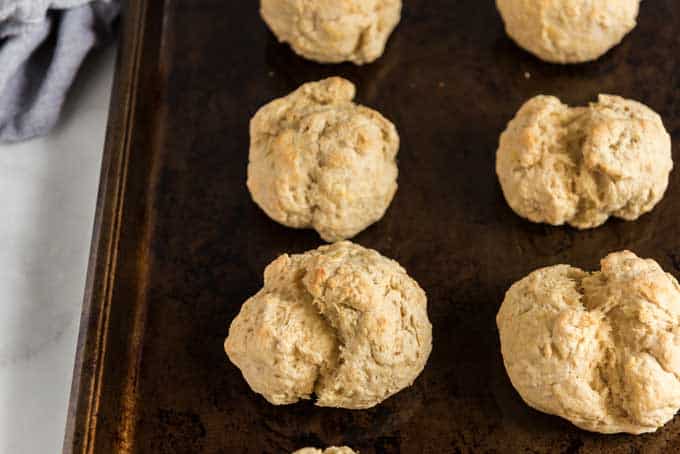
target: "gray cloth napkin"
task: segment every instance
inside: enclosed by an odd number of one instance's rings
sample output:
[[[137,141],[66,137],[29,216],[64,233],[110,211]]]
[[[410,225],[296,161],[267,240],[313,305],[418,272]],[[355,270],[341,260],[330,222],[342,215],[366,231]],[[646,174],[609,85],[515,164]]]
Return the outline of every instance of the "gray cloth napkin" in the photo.
[[[45,134],[56,124],[67,92],[86,56],[96,45],[109,39],[112,24],[119,12],[118,0],[0,0],[0,142],[14,142]]]

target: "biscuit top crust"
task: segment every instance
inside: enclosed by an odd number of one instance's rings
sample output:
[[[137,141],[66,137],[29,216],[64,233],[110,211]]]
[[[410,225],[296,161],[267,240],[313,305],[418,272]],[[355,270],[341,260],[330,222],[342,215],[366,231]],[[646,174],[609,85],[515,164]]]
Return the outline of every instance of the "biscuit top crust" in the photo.
[[[323,63],[337,63],[347,61],[360,65],[372,62],[383,54],[388,38],[400,20],[402,0],[261,0],[261,16],[280,41],[289,43],[296,53],[306,58]]]
[[[239,367],[252,389],[274,404],[287,404],[316,395],[316,405],[359,409],[371,407],[411,384],[423,369],[431,350],[431,325],[428,319],[425,293],[400,265],[372,250],[347,242],[340,242],[298,255],[282,255],[266,268],[263,289],[245,303],[230,327],[225,349],[231,361]]]
[[[556,63],[581,63],[597,59],[617,44],[635,27],[639,9],[640,0],[496,0],[497,7],[504,21],[507,34],[522,47],[545,61]]]
[[[664,272],[654,260],[639,258],[629,250],[610,254],[601,261],[601,270],[591,274],[567,265],[558,265],[537,270],[513,285],[509,290],[497,315],[497,322],[505,366],[513,385],[528,404],[538,410],[565,418],[583,429],[604,433],[626,432],[636,434],[654,431],[670,420],[680,407],[680,287],[674,277]]]
[[[273,219],[287,226],[298,228],[314,228],[325,241],[332,242],[350,238],[381,218],[392,200],[397,188],[397,170],[396,157],[399,146],[399,137],[393,124],[376,111],[353,103],[356,87],[350,82],[338,76],[305,84],[289,95],[270,102],[257,112],[250,123],[250,149],[247,185],[255,202]]]
[[[613,216],[632,221],[652,209],[663,197],[673,165],[671,157],[671,141],[658,114],[642,104],[616,96],[600,95],[597,102],[587,107],[571,108],[552,96],[536,96],[525,103],[502,134],[497,154],[496,169],[506,200],[514,211],[531,221],[560,225],[566,223],[581,229],[597,227]]]

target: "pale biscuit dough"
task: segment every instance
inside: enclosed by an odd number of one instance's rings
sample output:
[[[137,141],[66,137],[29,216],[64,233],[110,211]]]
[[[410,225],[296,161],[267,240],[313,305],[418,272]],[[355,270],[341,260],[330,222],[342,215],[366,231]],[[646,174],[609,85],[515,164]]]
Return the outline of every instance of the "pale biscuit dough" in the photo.
[[[532,221],[560,225],[567,223],[580,229],[597,227],[613,216],[627,220],[634,220],[654,207],[664,195],[673,165],[671,154],[671,140],[658,115],[642,104],[614,96],[600,95],[597,103],[591,103],[589,107],[570,108],[551,96],[537,96],[526,102],[502,134],[497,154],[496,169],[505,198],[512,209],[519,215]]]
[[[261,0],[261,15],[280,42],[288,42],[296,53],[306,58],[323,63],[337,63],[347,61],[360,65],[374,61],[383,54],[388,38],[400,20],[402,1],[398,0]]]
[[[355,451],[347,447],[330,447],[323,450],[321,449],[308,447],[308,448],[299,449],[291,454],[357,454]]]
[[[674,277],[664,272],[654,260],[642,260],[628,250],[610,254],[601,261],[601,271],[591,273],[566,265],[558,265],[537,270],[513,285],[507,293],[497,316],[502,353],[506,369],[512,383],[526,403],[535,409],[567,419],[580,428],[601,433],[626,432],[636,434],[654,431],[669,421],[680,407],[680,287]]]
[[[229,359],[237,366],[252,389],[261,394],[272,404],[289,404],[316,396],[316,405],[360,409],[372,407],[412,384],[423,369],[431,351],[431,326],[427,314],[427,301],[425,293],[400,265],[372,250],[347,242],[340,242],[297,255],[281,255],[265,269],[263,289],[244,303],[240,312],[231,325],[224,346]]]
[[[545,61],[556,63],[578,63],[595,60],[615,46],[635,27],[638,14],[640,0],[497,0],[496,4],[505,24],[506,32],[517,44]]]
[[[331,242],[350,238],[381,218],[396,193],[398,172],[396,160],[400,139],[393,124],[376,111],[353,103],[356,88],[350,81],[337,77],[305,84],[289,95],[270,102],[257,112],[250,123],[250,150],[247,185],[255,202],[274,220],[289,227],[302,228],[314,228],[324,240]]]

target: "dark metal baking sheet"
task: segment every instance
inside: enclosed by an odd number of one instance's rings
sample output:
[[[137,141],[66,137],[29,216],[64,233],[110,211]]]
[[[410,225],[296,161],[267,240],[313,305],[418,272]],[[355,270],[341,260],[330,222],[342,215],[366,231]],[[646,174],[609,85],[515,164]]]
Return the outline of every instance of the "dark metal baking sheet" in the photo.
[[[675,162],[679,162],[680,108],[680,4],[675,0],[644,0],[637,28],[618,47],[596,62],[574,66],[549,65],[520,50],[506,37],[492,1],[405,0],[403,18],[382,58],[369,66],[319,65],[299,58],[273,38],[259,18],[257,1],[192,0],[128,1],[108,133],[65,448],[66,453],[283,453],[308,445],[350,445],[364,453],[532,452],[537,453],[612,452],[668,453],[680,450],[680,416],[654,434],[604,436],[581,431],[561,419],[533,411],[520,400],[503,370],[494,318],[507,286],[537,267],[566,262],[592,270],[607,252],[627,248],[658,261],[668,271],[680,276],[680,171],[673,172],[667,195],[654,211],[635,222],[611,221],[601,228],[583,232],[527,223],[506,206],[494,173],[494,159],[499,133],[524,101],[537,93],[552,94],[571,104],[585,103],[606,92],[640,100],[659,112],[673,137]],[[244,300],[261,286],[263,267],[282,252],[302,252],[322,244],[315,232],[288,229],[269,220],[251,201],[245,186],[249,119],[261,104],[288,93],[304,82],[340,74],[358,84],[358,101],[381,111],[397,125],[401,136],[399,190],[385,217],[354,240],[398,260],[429,294],[429,314],[434,326],[434,349],[427,367],[414,386],[365,412],[315,407],[311,402],[275,408],[250,390],[237,369],[228,362],[221,346],[229,324]]]

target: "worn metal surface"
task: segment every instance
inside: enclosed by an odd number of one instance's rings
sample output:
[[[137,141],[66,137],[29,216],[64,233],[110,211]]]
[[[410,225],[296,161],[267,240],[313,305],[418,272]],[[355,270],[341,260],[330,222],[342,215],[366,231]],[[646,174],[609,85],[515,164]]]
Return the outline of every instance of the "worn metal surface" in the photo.
[[[570,103],[586,103],[603,91],[640,100],[660,113],[673,137],[675,162],[680,162],[680,3],[674,0],[643,1],[638,27],[623,43],[597,62],[567,67],[545,64],[519,49],[506,37],[492,1],[406,0],[402,23],[396,30],[382,59],[370,66],[324,66],[305,61],[275,41],[258,16],[256,1],[172,0],[164,2],[130,1],[126,14],[126,29],[112,108],[65,453],[282,453],[307,445],[347,444],[365,453],[524,452],[547,453],[603,452],[620,453],[665,453],[680,450],[680,416],[654,434],[639,436],[603,436],[580,431],[561,419],[536,412],[525,405],[513,389],[503,369],[494,317],[508,286],[537,267],[566,262],[592,270],[606,253],[626,248],[655,259],[667,270],[680,277],[680,171],[673,172],[666,197],[653,212],[634,222],[611,221],[599,229],[584,231],[531,224],[517,217],[505,204],[493,168],[498,135],[525,99],[538,93],[553,94]],[[221,346],[229,324],[244,300],[261,286],[263,267],[282,252],[302,252],[322,244],[315,232],[287,229],[268,219],[251,200],[245,187],[249,119],[261,104],[288,93],[303,82],[342,74],[358,84],[358,101],[381,111],[396,124],[401,136],[399,190],[384,219],[354,239],[399,261],[429,294],[429,314],[434,326],[434,349],[426,370],[411,387],[369,411],[316,408],[310,402],[276,408],[250,390],[237,369],[228,362]]]

